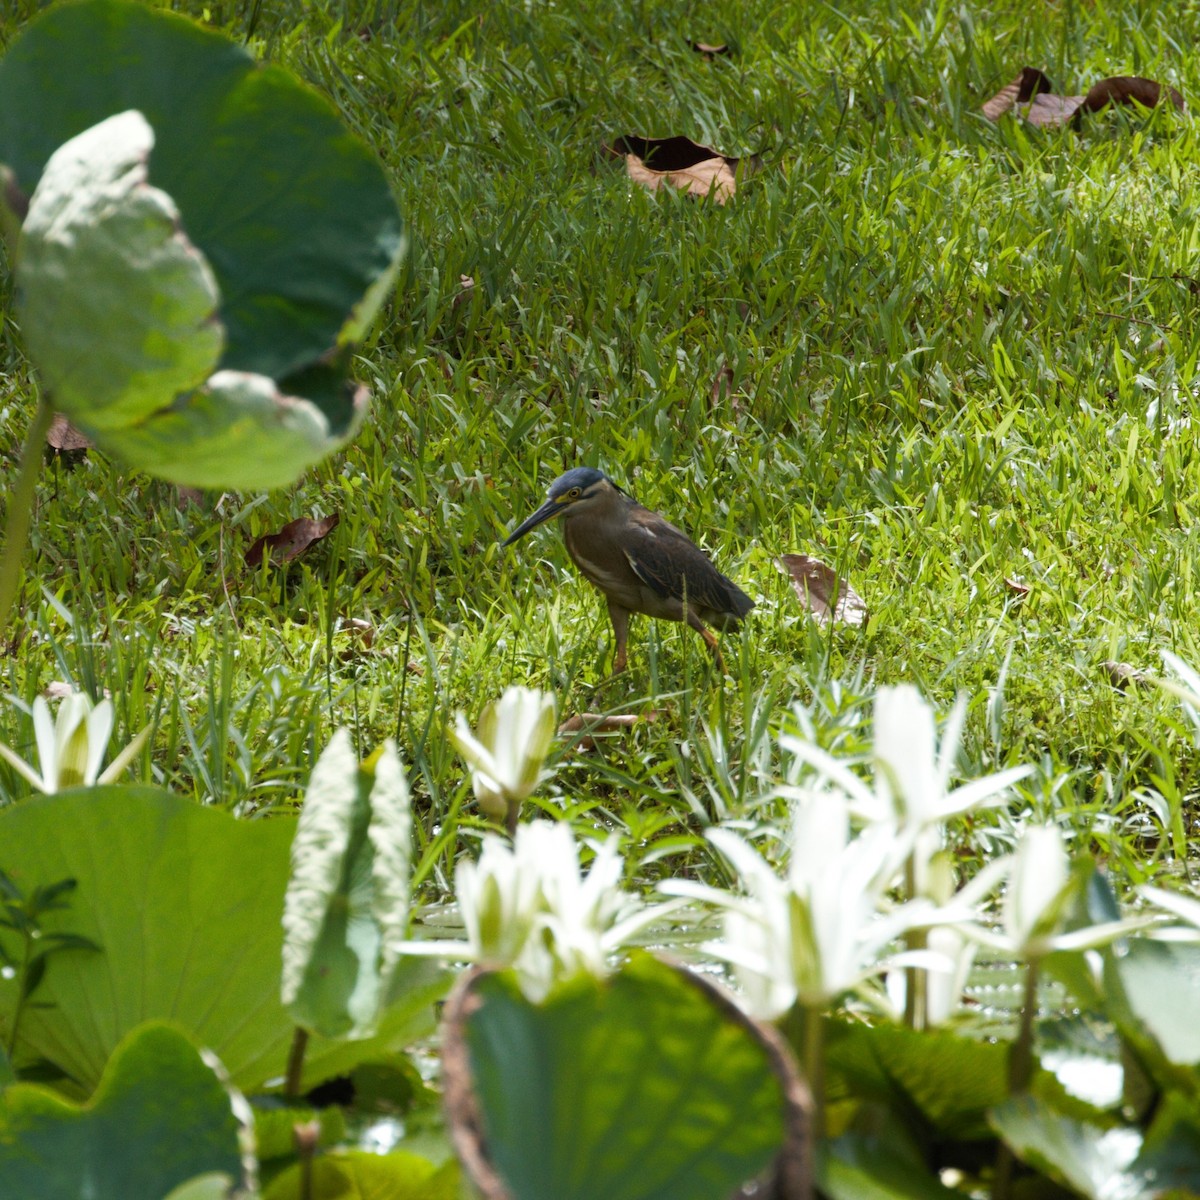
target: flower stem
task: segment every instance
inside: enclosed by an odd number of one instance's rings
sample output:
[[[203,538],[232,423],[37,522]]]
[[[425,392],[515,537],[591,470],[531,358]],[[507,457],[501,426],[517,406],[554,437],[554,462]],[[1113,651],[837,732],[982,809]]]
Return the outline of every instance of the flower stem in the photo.
[[[825,1053],[823,1011],[820,1007],[807,1005],[798,1001],[782,1020],[783,1030],[796,1053],[813,1100],[813,1114],[812,1127],[814,1142],[819,1143],[825,1136]]]
[[[1038,961],[1032,958],[1027,965],[1024,997],[1017,1037],[1011,1048],[1009,1060],[1009,1096],[1016,1096],[1028,1091],[1033,1075],[1033,1030],[1037,1007]],[[1015,1159],[1009,1146],[1001,1141],[997,1154],[993,1200],[1009,1200],[1012,1194]]]
[[[1009,1096],[1018,1095],[1028,1090],[1033,1074],[1033,1029],[1037,1006],[1038,960],[1030,960],[1027,965],[1024,997],[1018,1034],[1011,1051],[1009,1062]]]
[[[928,1023],[927,972],[915,966],[905,967],[905,1001],[904,1022],[907,1027],[914,1030],[924,1030]],[[928,931],[923,929],[911,929],[905,935],[906,946],[909,951],[926,949],[928,945]],[[910,854],[905,867],[905,878],[906,898],[912,900],[916,894],[915,855]]]
[[[0,554],[0,638],[2,638],[10,611],[18,591],[21,575],[21,562],[31,526],[35,488],[46,436],[53,417],[53,411],[44,394],[40,394],[37,407],[26,437],[17,479],[8,496],[4,542]]]

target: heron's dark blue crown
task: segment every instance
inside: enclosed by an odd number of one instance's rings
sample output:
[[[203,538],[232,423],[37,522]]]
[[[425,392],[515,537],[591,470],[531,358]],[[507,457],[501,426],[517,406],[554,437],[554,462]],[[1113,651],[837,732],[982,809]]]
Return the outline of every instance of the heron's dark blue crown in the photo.
[[[587,467],[579,467],[567,471],[561,475],[551,484],[547,494],[549,499],[554,499],[568,492],[573,488],[584,490],[606,479],[602,471]]]

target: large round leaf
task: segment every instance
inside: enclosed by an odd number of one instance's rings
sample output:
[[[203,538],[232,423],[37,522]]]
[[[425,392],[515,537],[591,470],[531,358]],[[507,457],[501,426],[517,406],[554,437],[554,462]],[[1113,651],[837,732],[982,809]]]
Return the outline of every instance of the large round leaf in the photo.
[[[169,196],[147,184],[147,165],[154,134],[140,113],[130,111],[110,117],[67,142],[52,155],[32,199],[20,240],[18,314],[29,350],[59,405],[87,411],[91,428],[107,429],[136,423],[160,408],[165,398],[197,387],[208,377],[222,352],[222,330],[215,317],[219,294],[209,266],[178,228],[178,213]]]
[[[190,20],[122,0],[90,0],[85,4],[57,6],[27,26],[0,64],[0,157],[26,197],[32,194],[51,155],[63,143],[109,116],[132,109],[142,112],[156,134],[150,181],[177,203],[186,232],[213,267],[222,295],[221,316],[228,338],[221,366],[281,379],[315,363],[336,348],[345,325],[359,331],[367,314],[355,310],[374,283],[392,268],[402,243],[399,216],[382,171],[369,148],[342,126],[332,105],[277,66],[259,66],[245,50]]]
[[[301,470],[323,458],[333,446],[357,428],[366,403],[366,389],[347,390],[342,380],[334,380],[323,404],[314,403],[309,395],[284,393],[266,376],[221,370],[183,402],[160,411],[138,424],[104,433],[104,449],[158,477],[184,486],[260,490],[290,484]]]
[[[755,1026],[708,983],[643,954],[605,982],[580,977],[556,990],[539,1006],[524,999],[513,973],[479,972],[468,978],[452,998],[444,1035],[447,1100],[461,1157],[489,1200],[726,1200],[739,1188],[777,1164],[776,1196],[807,1195],[803,1090],[772,1034]]]
[[[91,1101],[81,1108],[40,1087],[17,1083],[0,1094],[0,1195],[50,1200],[158,1200],[202,1172],[241,1177],[242,1171],[238,1121],[225,1086],[181,1031],[152,1024],[133,1033],[117,1048]]]
[[[46,930],[78,933],[96,941],[102,951],[53,953],[33,1007],[27,1007],[20,1028],[17,1057],[44,1056],[85,1087],[94,1086],[112,1049],[137,1025],[153,1018],[174,1020],[220,1056],[238,1087],[250,1091],[283,1074],[294,1026],[280,1002],[283,906],[295,820],[285,818],[248,822],[149,787],[112,787],[77,790],[28,800],[0,811],[0,865],[24,891],[70,877],[78,881],[68,909],[45,917]],[[404,1045],[433,1026],[433,1003],[447,988],[444,973],[423,959],[398,971],[376,1036],[354,1042],[310,1041],[304,1077],[309,1084],[349,1068],[380,1050]],[[6,1028],[17,999],[15,982],[0,983],[0,1027]]]
[[[346,381],[351,353],[389,292],[404,243],[399,216],[380,165],[368,147],[342,126],[332,105],[277,66],[260,66],[240,47],[187,19],[126,0],[89,0],[54,8],[30,23],[0,64],[0,229],[15,246],[19,322],[52,401],[108,453],[181,485],[260,488],[283,485],[353,436],[363,416],[363,395]],[[119,113],[124,125],[140,119],[153,134],[153,146],[114,144],[108,126]]]

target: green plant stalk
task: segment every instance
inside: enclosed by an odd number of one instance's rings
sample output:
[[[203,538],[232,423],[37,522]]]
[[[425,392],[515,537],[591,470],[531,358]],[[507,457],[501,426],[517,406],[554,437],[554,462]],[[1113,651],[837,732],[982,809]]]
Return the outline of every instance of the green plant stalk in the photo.
[[[11,1064],[13,1058],[20,1024],[29,994],[26,985],[32,954],[33,939],[27,930],[21,934],[23,945],[21,962],[17,976],[18,994],[5,1051]]]
[[[905,1002],[904,1021],[906,1026],[915,1030],[924,1030],[928,1023],[927,972],[915,966],[910,966],[905,969]],[[924,929],[908,931],[905,937],[906,948],[911,951],[928,949],[928,933]],[[905,883],[906,899],[912,900],[916,894],[916,873],[914,857],[910,854],[905,866]]]
[[[825,1135],[825,1069],[824,1012],[822,1008],[797,1001],[780,1021],[780,1028],[795,1052],[812,1097],[813,1105],[812,1129],[815,1141],[819,1142]]]
[[[19,588],[22,557],[30,531],[37,476],[41,463],[42,451],[54,412],[42,392],[23,447],[18,477],[8,497],[4,543],[0,553],[0,640],[2,640],[10,612]]]
[[[309,1037],[308,1030],[297,1024],[289,1053],[286,1070],[284,1094],[289,1101],[299,1099],[305,1054]]]
[[[1028,963],[1021,1016],[1017,1039],[1013,1045],[1009,1061],[1009,1096],[1016,1096],[1028,1091],[1033,1075],[1033,1028],[1037,1005],[1037,991],[1039,971],[1039,960],[1031,959]]]
[[[1036,1007],[1039,964],[1037,959],[1030,959],[1027,965],[1024,997],[1017,1039],[1012,1046],[1009,1059],[1009,1096],[1013,1097],[1028,1091],[1033,1075],[1033,1029]],[[1009,1146],[1001,1141],[997,1152],[993,1200],[1011,1200],[1015,1159]]]

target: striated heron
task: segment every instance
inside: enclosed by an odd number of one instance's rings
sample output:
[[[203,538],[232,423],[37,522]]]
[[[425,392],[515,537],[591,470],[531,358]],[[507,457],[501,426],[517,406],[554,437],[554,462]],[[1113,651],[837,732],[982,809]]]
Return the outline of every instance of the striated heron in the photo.
[[[598,470],[582,467],[566,471],[551,484],[546,501],[502,543],[507,547],[547,520],[562,517],[565,546],[579,571],[605,595],[615,638],[614,674],[625,669],[629,619],[633,612],[674,621],[684,621],[702,636],[723,671],[725,667],[716,638],[706,625],[724,629],[738,624],[754,606],[754,601],[717,569],[700,548],[662,516],[644,507]]]

